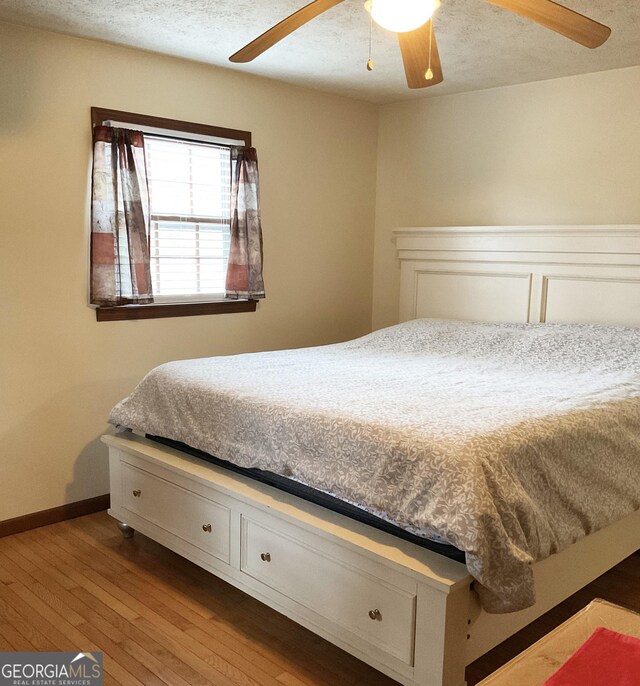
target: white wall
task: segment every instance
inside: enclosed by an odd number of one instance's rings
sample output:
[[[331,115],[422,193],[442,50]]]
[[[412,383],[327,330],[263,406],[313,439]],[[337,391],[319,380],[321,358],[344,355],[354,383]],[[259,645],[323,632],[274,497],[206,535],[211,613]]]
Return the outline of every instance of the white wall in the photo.
[[[191,62],[0,23],[0,520],[108,492],[106,451],[99,441],[109,409],[153,366],[172,359],[328,343],[356,336],[370,331],[377,117],[374,106]],[[90,106],[99,106],[253,131],[260,158],[267,298],[254,313],[128,322],[96,323],[94,311],[86,306],[88,179],[91,147]]]
[[[380,109],[374,277],[374,329],[398,322],[399,272],[391,230],[403,226],[640,223],[640,67],[385,106]]]

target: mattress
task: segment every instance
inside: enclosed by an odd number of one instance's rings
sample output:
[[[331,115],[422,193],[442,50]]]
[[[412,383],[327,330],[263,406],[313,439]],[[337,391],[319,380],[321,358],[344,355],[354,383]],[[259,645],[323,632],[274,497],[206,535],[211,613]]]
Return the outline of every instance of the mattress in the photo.
[[[417,536],[446,543],[464,552],[484,608],[491,612],[510,612],[528,607],[536,601],[531,565],[640,508],[640,330],[626,328],[553,324],[545,325],[487,324],[419,319],[341,344],[312,348],[170,362],[151,371],[130,394],[114,408],[109,419],[114,425],[178,441],[241,467],[271,472],[340,499]]]
[[[361,508],[345,502],[331,495],[305,485],[297,481],[263,470],[242,467],[195,449],[186,444],[163,437],[146,434],[146,438],[184,452],[190,455],[276,488],[323,507],[430,550],[458,562],[466,562],[464,553],[453,546],[416,535],[372,514]]]

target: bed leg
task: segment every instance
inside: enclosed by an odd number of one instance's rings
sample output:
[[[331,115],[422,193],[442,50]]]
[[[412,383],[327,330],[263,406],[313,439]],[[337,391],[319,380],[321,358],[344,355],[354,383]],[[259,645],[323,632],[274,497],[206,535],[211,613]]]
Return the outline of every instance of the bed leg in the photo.
[[[124,539],[130,539],[134,536],[135,530],[127,524],[123,522],[117,521],[117,525]]]
[[[414,679],[416,686],[465,686],[466,648],[468,623],[470,604],[470,585],[464,585],[448,593],[425,584],[419,584],[416,612],[415,671]]]

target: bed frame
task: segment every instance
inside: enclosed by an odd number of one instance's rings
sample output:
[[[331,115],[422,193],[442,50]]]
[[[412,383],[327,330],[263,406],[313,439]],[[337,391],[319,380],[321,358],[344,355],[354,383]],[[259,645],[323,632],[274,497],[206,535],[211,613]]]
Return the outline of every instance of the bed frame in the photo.
[[[129,433],[102,438],[109,447],[112,502],[110,512],[127,538],[139,530],[408,686],[464,686],[464,667],[640,548],[640,511],[573,544],[570,548],[534,565],[538,603],[532,608],[507,615],[491,615],[482,610],[464,565],[303,500]],[[567,226],[563,227],[463,227],[398,229],[395,233],[401,268],[400,316],[403,321],[419,317],[530,322],[593,322],[640,326],[640,226]]]

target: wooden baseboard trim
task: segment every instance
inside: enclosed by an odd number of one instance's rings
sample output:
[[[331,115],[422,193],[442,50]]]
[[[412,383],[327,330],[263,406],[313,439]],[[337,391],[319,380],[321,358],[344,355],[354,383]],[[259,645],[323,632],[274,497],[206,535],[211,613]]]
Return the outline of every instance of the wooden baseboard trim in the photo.
[[[90,514],[108,509],[110,505],[110,493],[92,498],[21,516],[6,520],[0,522],[0,538],[66,520]]]

